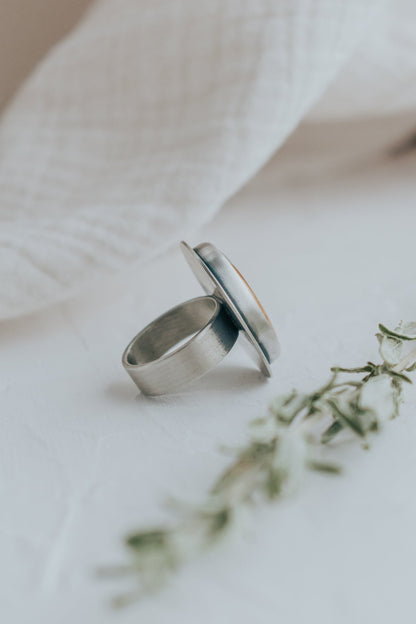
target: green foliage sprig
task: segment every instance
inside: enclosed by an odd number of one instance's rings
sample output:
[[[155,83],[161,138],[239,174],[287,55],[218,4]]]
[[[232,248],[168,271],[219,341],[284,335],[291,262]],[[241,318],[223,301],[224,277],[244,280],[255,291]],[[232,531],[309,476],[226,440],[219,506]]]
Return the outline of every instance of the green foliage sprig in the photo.
[[[267,416],[252,422],[250,440],[246,447],[237,451],[234,461],[217,480],[201,505],[184,509],[180,520],[172,527],[138,531],[127,538],[126,543],[133,556],[131,565],[111,569],[112,573],[132,573],[137,575],[139,583],[137,592],[117,598],[117,604],[124,604],[146,592],[157,590],[175,570],[216,542],[233,527],[233,522],[241,508],[262,498],[272,501],[297,488],[308,469],[334,473],[340,473],[340,466],[327,458],[327,450],[335,439],[345,439],[350,434],[359,439],[364,448],[368,448],[369,437],[380,430],[387,421],[398,416],[403,385],[412,382],[407,374],[416,370],[416,347],[404,356],[404,347],[416,339],[416,323],[400,323],[393,331],[380,324],[377,336],[382,363],[378,364],[371,362],[356,368],[332,367],[330,381],[310,394],[303,394],[296,390],[278,397],[271,403]]]

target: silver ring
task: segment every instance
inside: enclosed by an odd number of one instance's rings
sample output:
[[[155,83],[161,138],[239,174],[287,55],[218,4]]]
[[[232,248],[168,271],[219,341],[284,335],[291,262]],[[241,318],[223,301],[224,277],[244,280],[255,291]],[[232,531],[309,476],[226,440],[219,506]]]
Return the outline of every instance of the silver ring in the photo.
[[[188,301],[173,308],[148,325],[129,343],[122,356],[122,362],[124,367],[143,394],[155,396],[171,393],[180,387],[202,376],[221,361],[231,349],[237,340],[239,329],[230,319],[224,306],[215,296],[203,296]]]
[[[276,333],[270,320],[259,300],[246,280],[237,268],[220,250],[210,243],[202,243],[193,248],[182,240],[181,248],[188,263],[203,288],[207,294],[213,294],[223,302],[235,324],[241,329],[241,333],[246,339],[245,344],[248,348],[249,353],[256,362],[263,374],[267,377],[271,376],[271,364],[278,356],[280,352],[280,346]]]

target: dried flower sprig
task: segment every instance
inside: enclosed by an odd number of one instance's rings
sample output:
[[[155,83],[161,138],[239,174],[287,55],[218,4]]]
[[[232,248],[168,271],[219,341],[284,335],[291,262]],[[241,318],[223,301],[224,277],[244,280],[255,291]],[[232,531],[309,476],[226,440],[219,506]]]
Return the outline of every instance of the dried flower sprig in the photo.
[[[271,403],[267,417],[252,422],[250,441],[246,447],[236,452],[235,460],[214,484],[202,505],[186,508],[180,521],[170,528],[143,530],[129,536],[126,542],[133,555],[132,564],[111,571],[122,573],[135,573],[139,578],[138,592],[117,598],[117,604],[124,604],[138,597],[143,593],[158,589],[176,569],[217,541],[230,529],[240,509],[259,498],[274,500],[289,491],[297,488],[308,468],[338,474],[340,466],[327,459],[326,454],[333,440],[349,432],[360,439],[363,446],[367,449],[369,436],[381,429],[385,422],[398,416],[403,384],[412,382],[406,373],[416,371],[416,347],[404,356],[405,345],[416,340],[416,323],[400,323],[393,331],[380,324],[377,335],[382,364],[367,362],[364,366],[355,368],[332,367],[330,382],[308,395],[295,391],[278,397]],[[345,378],[348,373],[354,378]]]

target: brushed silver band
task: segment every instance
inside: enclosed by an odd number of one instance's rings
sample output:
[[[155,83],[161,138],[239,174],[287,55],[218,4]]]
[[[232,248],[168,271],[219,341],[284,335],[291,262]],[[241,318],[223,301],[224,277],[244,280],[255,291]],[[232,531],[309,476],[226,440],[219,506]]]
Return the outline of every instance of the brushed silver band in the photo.
[[[203,296],[188,301],[173,308],[148,325],[129,343],[122,357],[122,362],[124,367],[143,394],[155,396],[166,394],[175,391],[181,386],[203,375],[220,362],[235,344],[239,331],[227,314],[222,304],[214,296]]]

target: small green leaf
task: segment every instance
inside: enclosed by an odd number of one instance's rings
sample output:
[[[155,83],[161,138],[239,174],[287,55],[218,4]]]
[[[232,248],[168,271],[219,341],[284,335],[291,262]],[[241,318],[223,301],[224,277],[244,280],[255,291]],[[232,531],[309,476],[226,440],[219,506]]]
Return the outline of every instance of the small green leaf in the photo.
[[[226,526],[230,523],[231,517],[231,510],[227,508],[221,510],[213,515],[211,523],[210,530],[211,535],[217,534],[224,530]]]
[[[309,460],[308,463],[309,468],[313,470],[325,472],[333,474],[340,474],[342,471],[342,467],[338,464],[327,462],[320,460]]]
[[[265,488],[268,498],[272,499],[277,497],[281,493],[282,487],[282,483],[285,479],[280,470],[274,470],[272,469],[268,471],[265,482]]]
[[[322,444],[326,444],[331,441],[334,437],[344,429],[344,425],[338,420],[335,420],[324,432],[321,437],[321,440]]]
[[[416,327],[416,323],[408,323],[403,325],[403,329],[405,328],[409,331],[415,332],[411,334],[401,333],[395,330],[394,331],[389,329],[382,324],[379,324],[379,330],[387,336],[401,340],[406,341],[412,341],[416,340]]]
[[[390,375],[407,383],[411,384],[413,383],[411,379],[407,376],[404,374],[391,370],[387,372]]]
[[[328,403],[332,410],[335,418],[339,420],[343,425],[349,428],[360,437],[365,438],[366,433],[358,419],[353,416],[342,411],[336,401],[337,400],[328,400]]]
[[[165,546],[167,539],[167,531],[163,530],[154,530],[144,531],[133,534],[126,538],[126,544],[135,550],[155,549],[162,548]]]

